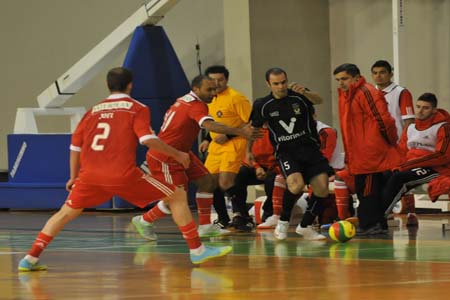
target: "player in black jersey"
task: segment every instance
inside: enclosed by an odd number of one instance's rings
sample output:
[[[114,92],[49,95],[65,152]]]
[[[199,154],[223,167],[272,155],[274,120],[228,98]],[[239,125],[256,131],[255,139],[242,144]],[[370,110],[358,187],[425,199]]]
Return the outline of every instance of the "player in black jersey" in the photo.
[[[271,68],[266,73],[266,81],[271,93],[265,97],[256,100],[253,105],[251,119],[252,126],[259,128],[266,124],[270,132],[270,138],[275,150],[275,154],[287,183],[288,188],[283,199],[283,211],[275,231],[275,237],[279,239],[286,239],[291,210],[296,200],[304,190],[305,184],[310,184],[313,190],[313,194],[309,201],[307,210],[301,222],[295,231],[306,239],[313,240],[325,239],[325,237],[314,230],[310,226],[316,217],[322,210],[322,201],[328,197],[328,174],[331,170],[327,160],[320,151],[320,142],[316,127],[316,122],[313,117],[312,105],[322,103],[322,98],[316,94],[312,93],[307,89],[298,85],[293,88],[295,91],[288,89],[288,80],[286,72],[279,68]],[[251,154],[248,155],[251,161]]]

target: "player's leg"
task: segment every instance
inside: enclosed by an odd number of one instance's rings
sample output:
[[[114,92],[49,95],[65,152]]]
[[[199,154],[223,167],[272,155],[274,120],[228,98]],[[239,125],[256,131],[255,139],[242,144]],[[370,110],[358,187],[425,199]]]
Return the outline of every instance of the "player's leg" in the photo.
[[[99,205],[111,197],[112,195],[105,191],[94,186],[89,186],[78,182],[74,186],[65,203],[60,209],[59,211],[49,218],[45,225],[38,235],[27,255],[19,262],[18,271],[35,271],[46,270],[47,267],[39,263],[39,257],[45,249],[51,242],[56,235],[63,229],[66,224],[80,215],[85,207],[90,207]]]
[[[312,189],[312,194],[309,198],[307,208],[299,225],[296,229],[296,232],[301,235],[306,239],[313,240],[325,239],[326,237],[316,232],[311,226],[316,218],[318,216],[323,212],[325,201],[327,200],[329,193],[328,187],[329,181],[329,173],[333,172],[327,161],[320,152],[311,150],[309,158],[309,164],[305,164],[305,167],[303,171],[304,178],[310,185]]]
[[[232,248],[228,246],[224,247],[211,247],[205,246],[201,243],[197,229],[188,205],[186,192],[184,189],[165,183],[163,183],[148,175],[144,175],[141,179],[127,186],[119,195],[140,207],[144,207],[150,202],[161,199],[169,204],[172,214],[172,218],[178,226],[190,250],[191,261],[195,264],[201,263],[215,257],[223,256],[230,252]]]
[[[282,175],[273,173],[274,176],[268,176],[265,181],[265,189],[267,197],[269,197],[269,192],[271,196],[271,206],[272,206],[270,210],[272,213],[268,215],[264,222],[257,226],[258,229],[264,229],[275,228],[280,218],[281,213],[283,205],[283,196],[286,189],[285,181]],[[266,209],[264,209],[264,214],[266,214]],[[266,205],[267,199],[265,203]]]
[[[190,169],[185,170],[183,166],[175,162],[165,162],[151,155],[147,155],[147,165],[153,177],[162,182],[166,182],[178,186],[186,187],[188,183],[188,177],[186,173]],[[148,240],[156,240],[157,236],[154,231],[155,227],[154,222],[161,218],[171,214],[169,206],[165,201],[160,201],[149,210],[141,215],[133,217],[132,222],[140,234]],[[190,156],[192,162],[192,155],[191,157]]]

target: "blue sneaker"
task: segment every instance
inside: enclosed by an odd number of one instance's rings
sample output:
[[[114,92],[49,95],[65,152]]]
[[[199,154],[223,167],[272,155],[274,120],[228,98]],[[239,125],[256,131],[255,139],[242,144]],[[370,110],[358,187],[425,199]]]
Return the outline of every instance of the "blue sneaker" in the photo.
[[[223,256],[227,254],[232,251],[232,246],[214,247],[208,246],[204,246],[204,250],[202,254],[198,255],[192,253],[190,254],[190,258],[193,264],[200,264],[214,258]]]
[[[327,224],[323,224],[320,226],[320,230],[323,231],[328,231],[329,229],[333,223],[329,223]]]
[[[153,223],[149,223],[145,224],[146,223],[141,222],[141,217],[140,215],[132,218],[132,223],[135,227],[139,234],[144,238],[150,240],[157,240],[157,236],[154,231],[154,227]]]
[[[45,265],[43,265],[38,262],[34,263],[34,264],[28,261],[28,260],[24,258],[20,260],[18,267],[18,271],[22,272],[39,271],[43,271],[47,270],[47,266]]]

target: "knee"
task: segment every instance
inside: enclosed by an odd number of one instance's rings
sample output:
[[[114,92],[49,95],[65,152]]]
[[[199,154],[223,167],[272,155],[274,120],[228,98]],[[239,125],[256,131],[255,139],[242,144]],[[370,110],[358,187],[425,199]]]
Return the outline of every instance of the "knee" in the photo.
[[[200,192],[213,193],[214,191],[217,187],[217,183],[215,179],[211,176],[208,179],[201,183],[198,187],[198,192]]]
[[[293,182],[289,183],[288,181],[287,185],[287,189],[288,187],[289,192],[295,195],[298,195],[303,192],[304,187],[305,186],[296,182]]]
[[[223,180],[219,180],[219,188],[223,191],[225,191],[232,187],[234,184],[234,180],[225,179]]]
[[[324,185],[320,185],[313,190],[313,194],[317,196],[318,197],[325,198],[329,196],[328,184]]]
[[[177,187],[172,195],[168,200],[170,206],[172,206],[175,204],[181,204],[186,203],[187,205],[187,198],[185,190],[183,188]]]

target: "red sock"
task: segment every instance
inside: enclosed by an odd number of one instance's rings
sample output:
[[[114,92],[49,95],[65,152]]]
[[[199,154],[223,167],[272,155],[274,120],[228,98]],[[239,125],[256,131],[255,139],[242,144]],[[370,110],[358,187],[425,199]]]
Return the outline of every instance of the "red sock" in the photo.
[[[28,253],[28,255],[38,258],[40,255],[47,246],[52,241],[53,237],[47,235],[42,232],[40,232],[37,237]]]
[[[196,201],[198,213],[199,221],[199,225],[211,224],[211,207],[213,203],[213,194],[211,193],[199,192],[200,193],[196,193]]]
[[[272,194],[273,210],[273,214],[276,215],[280,216],[281,215],[282,207],[283,195],[285,191],[286,187],[284,178],[280,175],[277,175],[275,178],[274,186]]]
[[[345,183],[346,182],[335,180],[334,183],[335,186],[334,189],[336,201],[336,205],[339,219],[344,220],[350,217],[349,206],[349,201],[350,193]]]
[[[165,216],[167,214],[161,210],[160,206],[160,202],[142,216],[144,220],[150,223],[152,223],[157,220]]]
[[[189,249],[195,249],[199,248],[202,244],[199,237],[195,222],[193,221],[192,221],[186,225],[183,226],[179,226],[179,230],[180,230],[183,236],[183,237],[186,241]]]

